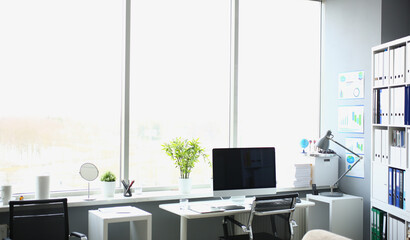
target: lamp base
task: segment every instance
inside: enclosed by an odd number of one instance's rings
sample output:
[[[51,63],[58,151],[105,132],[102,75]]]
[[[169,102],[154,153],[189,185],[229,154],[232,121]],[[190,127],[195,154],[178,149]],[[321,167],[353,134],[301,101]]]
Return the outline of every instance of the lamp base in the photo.
[[[344,194],[340,192],[321,192],[323,193],[319,193],[319,195],[327,197],[343,197]]]

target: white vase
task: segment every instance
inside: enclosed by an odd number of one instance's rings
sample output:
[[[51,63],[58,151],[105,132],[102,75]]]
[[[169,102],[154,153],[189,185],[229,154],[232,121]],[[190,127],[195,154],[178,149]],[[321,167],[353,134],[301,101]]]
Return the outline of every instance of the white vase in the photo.
[[[41,175],[43,176],[36,176],[35,182],[36,187],[35,192],[35,199],[39,200],[44,199],[49,199],[50,193],[50,176],[46,175]]]
[[[106,197],[114,197],[116,182],[102,182],[102,188],[103,196]]]
[[[179,190],[181,194],[189,194],[191,191],[192,183],[191,179],[181,179],[180,177],[179,182]]]

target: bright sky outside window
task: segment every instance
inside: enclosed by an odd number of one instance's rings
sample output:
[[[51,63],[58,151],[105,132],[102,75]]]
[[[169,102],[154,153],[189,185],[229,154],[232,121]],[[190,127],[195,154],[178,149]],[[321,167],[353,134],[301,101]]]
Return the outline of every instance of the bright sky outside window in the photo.
[[[300,157],[301,148],[298,144],[302,138],[317,139],[319,131],[320,61],[320,19],[321,3],[312,1],[301,1],[241,0],[239,6],[239,50],[238,99],[238,146],[272,146],[276,148],[276,155],[278,187],[292,187],[294,178],[293,165]]]
[[[0,1],[0,53],[0,183],[8,182],[13,185],[13,192],[33,192],[35,175],[51,174],[51,190],[84,189],[88,186],[79,174],[80,166],[86,162],[92,162],[102,171],[109,169],[119,174],[120,156],[121,65],[122,27],[122,3],[114,0],[35,0]]]
[[[143,186],[163,186],[177,183],[178,173],[171,160],[162,149],[161,145],[177,137],[189,138],[198,138],[210,156],[214,147],[227,147],[229,139],[229,46],[230,20],[229,1],[211,0],[206,1],[198,0],[164,0],[142,1],[132,1],[131,60],[131,69],[130,140],[130,178],[139,180]],[[210,183],[212,169],[201,161],[191,175],[194,183]]]
[[[17,0],[0,2],[0,126],[0,182],[7,182],[13,185],[13,192],[33,192],[35,175],[51,174],[51,190],[85,189],[87,185],[77,172],[84,162],[94,163],[102,173],[109,169],[120,176],[121,114],[121,87],[124,70],[123,60],[124,34],[124,6],[122,1],[106,0]],[[129,166],[123,166],[131,179],[137,180],[137,186],[169,186],[177,183],[178,171],[160,145],[177,137],[198,138],[210,157],[214,147],[229,147],[229,117],[231,64],[230,13],[230,0],[155,0],[149,1],[131,0],[131,49],[130,110],[130,125]],[[317,138],[319,123],[320,40],[320,2],[310,1],[240,0],[239,25],[238,146],[275,146],[277,155],[279,187],[292,186],[292,174],[286,171],[293,168],[293,160],[298,158],[300,138]],[[211,168],[201,161],[191,175],[194,184],[210,183]]]

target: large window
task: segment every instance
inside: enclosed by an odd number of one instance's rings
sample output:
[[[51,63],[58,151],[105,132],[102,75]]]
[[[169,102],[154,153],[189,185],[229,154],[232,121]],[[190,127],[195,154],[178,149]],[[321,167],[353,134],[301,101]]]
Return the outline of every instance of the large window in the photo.
[[[81,165],[87,162],[94,163],[102,173],[109,169],[119,177],[128,176],[144,187],[168,187],[177,185],[178,171],[160,146],[178,137],[198,139],[211,157],[212,149],[218,147],[255,146],[273,146],[277,148],[278,178],[279,187],[291,187],[293,163],[300,151],[299,142],[302,138],[317,138],[319,124],[320,2],[304,0],[281,1],[277,0],[74,0],[14,0],[0,2],[0,183],[7,182],[13,185],[13,192],[33,192],[35,175],[51,174],[51,191],[85,189],[87,185],[78,173]],[[201,161],[191,174],[194,184],[210,184],[211,168]],[[239,19],[232,7],[239,1]],[[234,26],[239,26],[237,39]]]
[[[122,31],[122,3],[114,0],[15,0],[0,2],[0,100],[0,183],[8,182],[13,185],[13,192],[33,192],[35,175],[50,174],[51,180],[51,190],[60,190],[86,188],[86,183],[78,174],[81,164],[88,162],[95,163],[101,171],[111,170],[119,174],[120,158],[121,61]]]
[[[229,84],[230,18],[229,1],[225,0],[154,0],[150,1],[136,0],[132,2],[131,44],[130,117],[130,164],[129,173],[131,179],[136,179],[144,186],[165,186],[177,183],[179,172],[173,165],[171,160],[162,149],[161,145],[177,137],[192,139],[197,137],[210,156],[213,147],[228,147],[229,141]],[[201,161],[191,175],[194,183],[210,183],[211,169]]]
[[[319,131],[320,61],[320,20],[321,2],[305,1],[239,0],[239,28],[238,107],[238,146],[276,146],[277,172],[278,187],[288,187],[293,186],[293,165],[300,157],[301,148],[298,144],[302,138],[317,139]]]

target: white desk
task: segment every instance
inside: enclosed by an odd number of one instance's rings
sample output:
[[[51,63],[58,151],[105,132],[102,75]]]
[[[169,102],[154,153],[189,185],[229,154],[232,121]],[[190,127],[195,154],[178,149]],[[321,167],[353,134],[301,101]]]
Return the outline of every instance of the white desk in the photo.
[[[346,194],[342,197],[327,197],[319,195],[314,195],[308,194],[307,199],[315,203],[315,206],[307,210],[307,230],[316,229],[323,229],[349,238],[354,239],[363,239],[363,198]]]
[[[228,216],[242,213],[246,213],[250,212],[250,204],[253,198],[247,198],[246,200],[248,204],[245,205],[245,209],[233,210],[229,210],[221,212],[207,213],[199,213],[189,210],[190,209],[184,210],[180,210],[180,203],[164,204],[159,205],[160,208],[172,213],[180,216],[180,240],[187,240],[187,219],[194,219],[215,217]],[[204,201],[190,202],[189,205],[198,204],[208,204],[213,206],[224,205],[224,202],[226,203],[226,201],[220,200],[215,200],[211,201]],[[298,208],[305,208],[310,207],[315,205],[315,203],[303,200],[301,200],[301,203],[297,203],[296,206]],[[230,204],[225,204],[226,206]]]
[[[133,240],[152,240],[152,214],[142,210],[134,207],[114,207],[112,208],[104,208],[100,210],[89,210],[88,228],[89,226],[88,234],[90,240],[108,240],[108,224],[111,223],[126,222],[130,222],[130,238]]]

